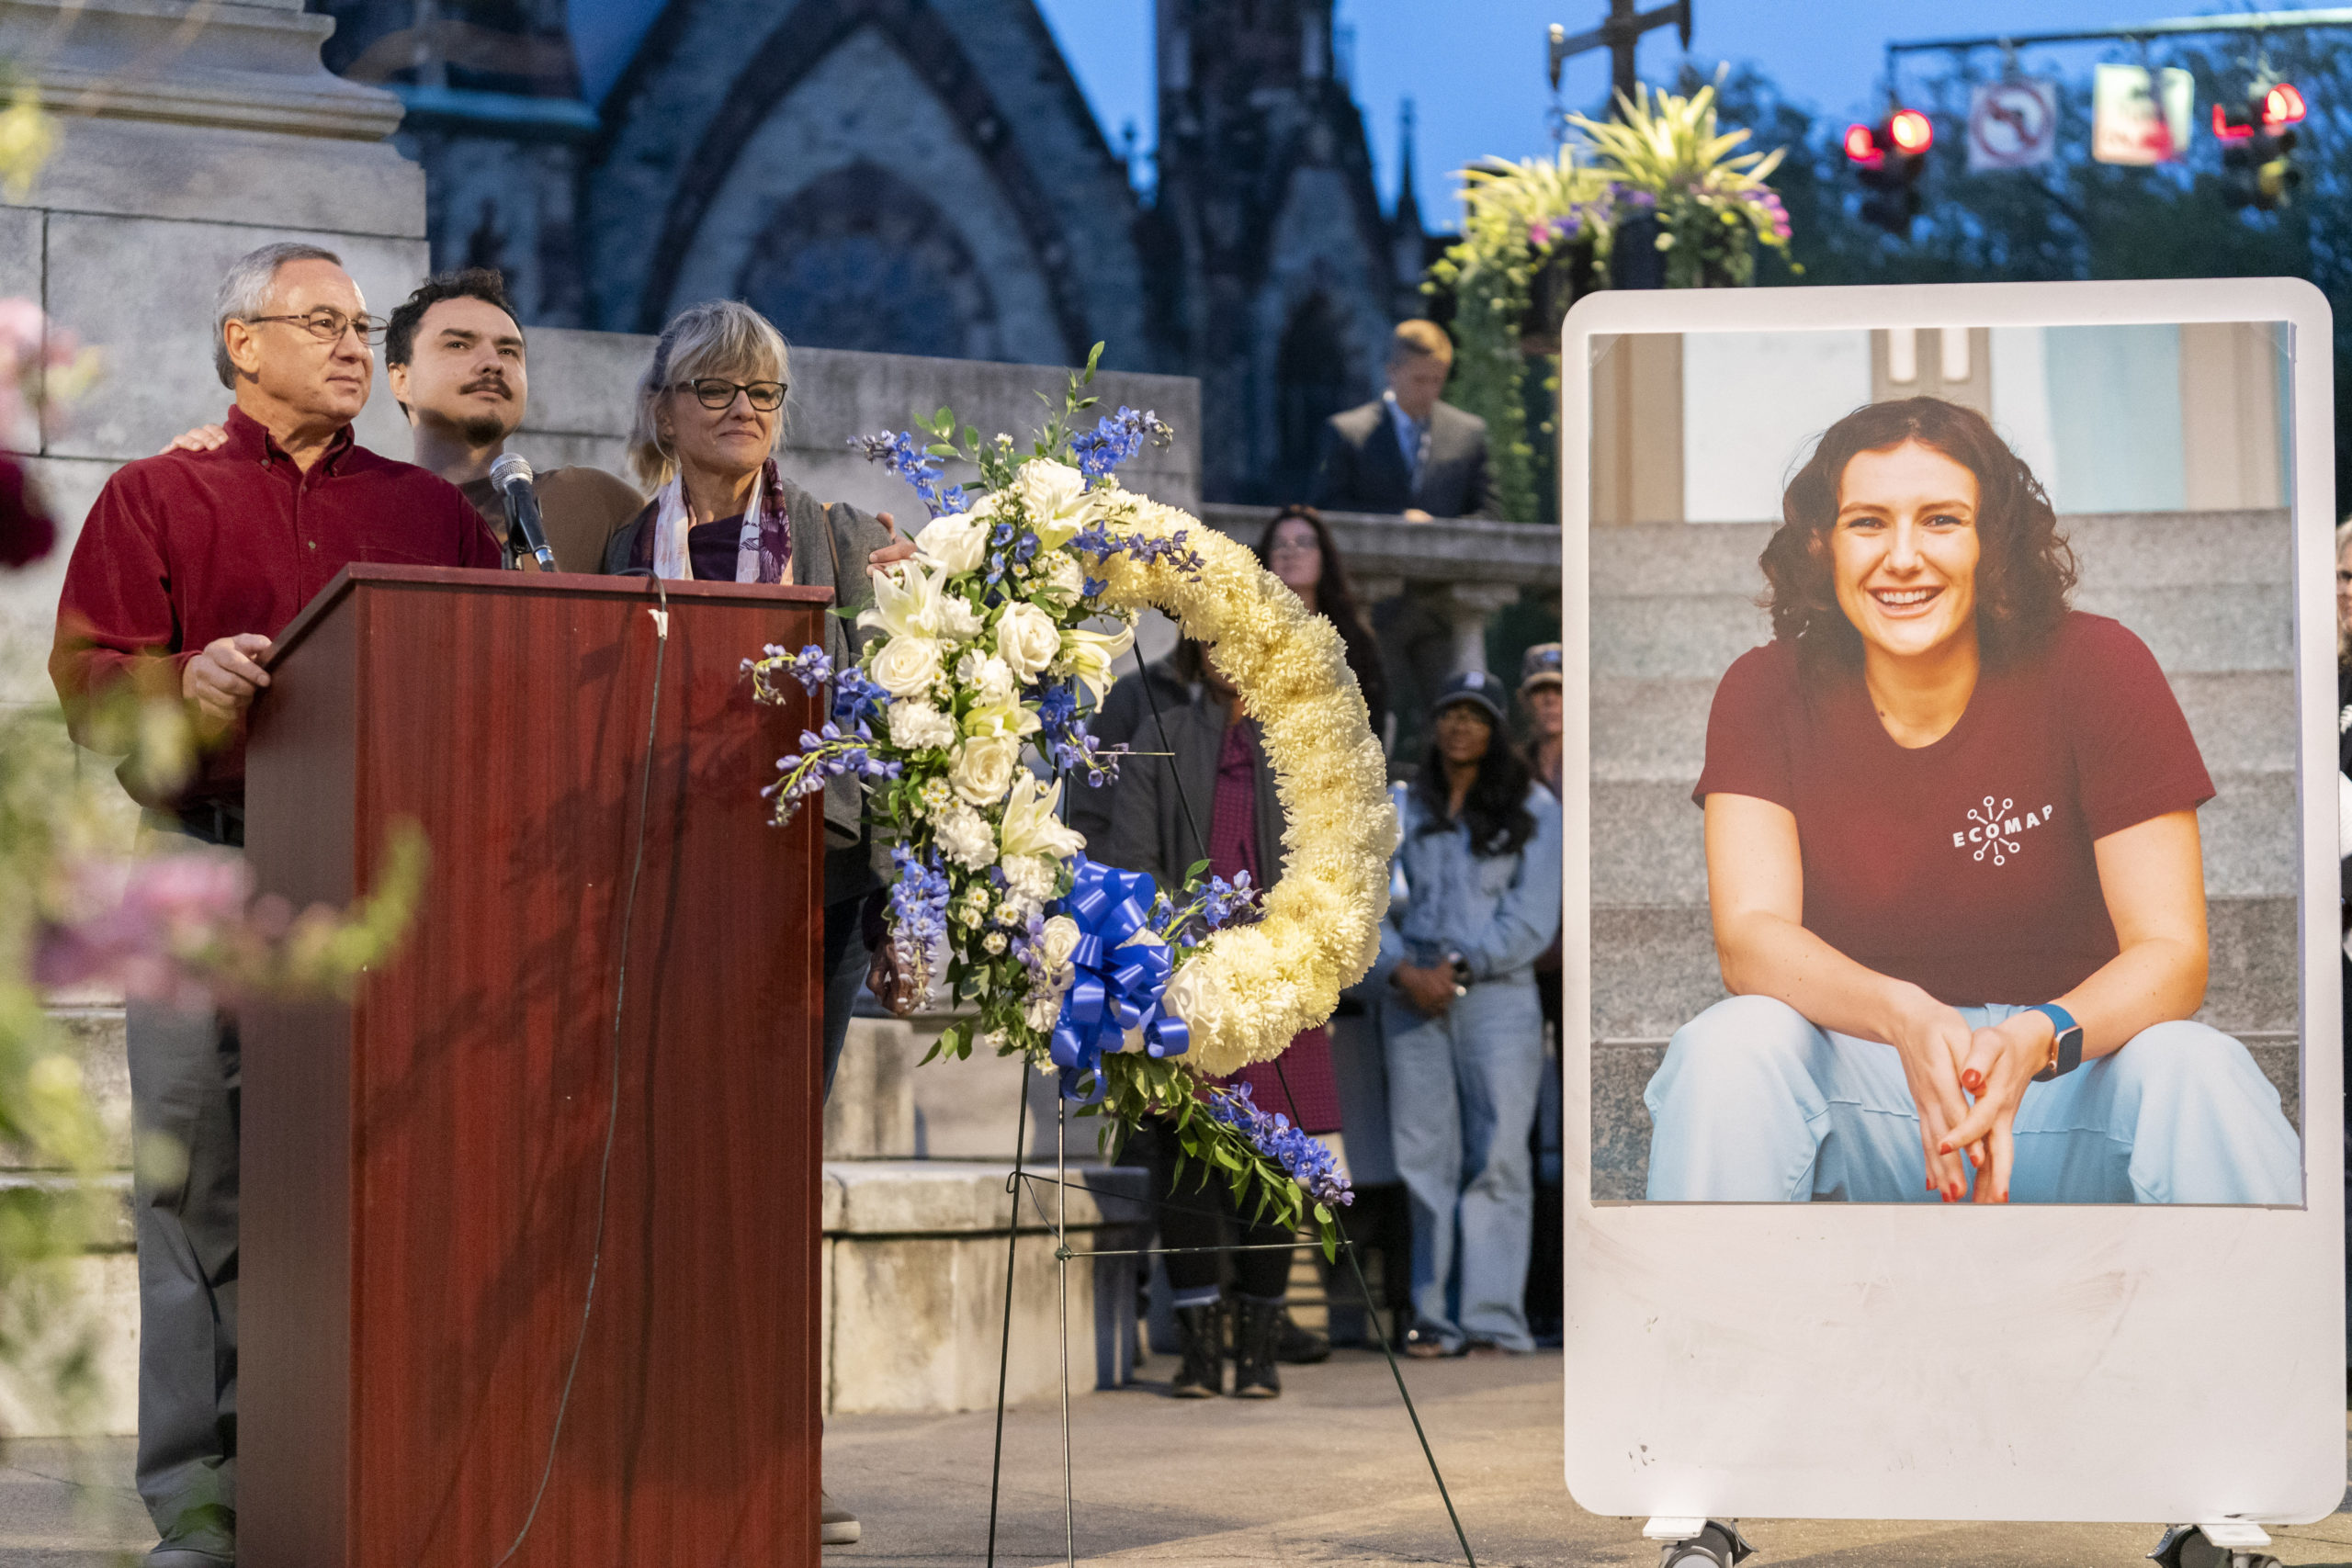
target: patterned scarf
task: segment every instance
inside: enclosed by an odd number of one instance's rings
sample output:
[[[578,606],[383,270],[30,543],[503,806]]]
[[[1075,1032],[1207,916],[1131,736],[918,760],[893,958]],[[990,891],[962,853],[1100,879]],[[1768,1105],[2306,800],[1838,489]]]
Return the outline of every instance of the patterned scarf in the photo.
[[[792,545],[788,513],[776,462],[772,457],[763,464],[739,534],[735,581],[777,583],[787,581]],[[656,492],[654,526],[639,535],[631,563],[639,568],[650,567],[659,577],[673,580],[690,579],[693,574],[688,541],[689,522],[682,474],[675,475]]]

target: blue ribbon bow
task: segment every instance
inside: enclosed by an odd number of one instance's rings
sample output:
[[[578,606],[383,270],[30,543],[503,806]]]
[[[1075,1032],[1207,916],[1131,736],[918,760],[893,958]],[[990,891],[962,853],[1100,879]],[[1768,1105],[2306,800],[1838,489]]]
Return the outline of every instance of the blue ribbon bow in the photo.
[[[1158,891],[1151,876],[1093,863],[1081,853],[1075,862],[1073,886],[1057,908],[1077,922],[1081,935],[1070,959],[1077,972],[1051,1035],[1049,1055],[1062,1071],[1064,1096],[1079,1100],[1072,1086],[1084,1072],[1096,1071],[1096,1085],[1087,1102],[1098,1101],[1106,1090],[1099,1069],[1102,1055],[1121,1051],[1129,1031],[1142,1029],[1146,1050],[1156,1058],[1184,1054],[1190,1046],[1189,1025],[1160,1004],[1173,967],[1171,952],[1161,942],[1125,945],[1146,928]]]

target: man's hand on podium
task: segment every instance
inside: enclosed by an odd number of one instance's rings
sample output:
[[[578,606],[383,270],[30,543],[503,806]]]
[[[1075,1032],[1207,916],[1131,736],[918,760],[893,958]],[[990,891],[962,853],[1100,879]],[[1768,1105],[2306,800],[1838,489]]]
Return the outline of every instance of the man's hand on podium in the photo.
[[[203,719],[223,729],[234,723],[250,705],[260,688],[270,683],[270,675],[254,660],[270,651],[271,639],[257,634],[241,634],[214,640],[187,662],[183,671],[183,697],[196,705]]]

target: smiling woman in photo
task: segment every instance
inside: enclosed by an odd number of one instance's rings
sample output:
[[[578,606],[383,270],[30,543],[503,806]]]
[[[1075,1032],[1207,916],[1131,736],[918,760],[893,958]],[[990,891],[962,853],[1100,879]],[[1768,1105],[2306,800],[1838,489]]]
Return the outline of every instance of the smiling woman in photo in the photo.
[[[1937,399],[1917,398],[1859,409],[1827,431],[1784,493],[1783,522],[1762,555],[1775,638],[1735,661],[1716,690],[1700,784],[1713,931],[1728,998],[1679,1031],[1645,1097],[1655,1124],[1647,1194],[1652,1200],[2300,1203],[2300,1147],[2272,1087],[2240,1043],[2192,1020],[2205,995],[2209,946],[2197,808],[2215,792],[2175,696],[2148,649],[2120,623],[2070,608],[2075,563],[2041,483],[1977,412]]]

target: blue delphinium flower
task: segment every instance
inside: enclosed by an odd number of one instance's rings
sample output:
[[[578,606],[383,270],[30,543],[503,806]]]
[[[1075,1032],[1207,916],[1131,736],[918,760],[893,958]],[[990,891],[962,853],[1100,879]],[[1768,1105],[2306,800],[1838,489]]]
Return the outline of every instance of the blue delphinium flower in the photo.
[[[861,669],[853,666],[840,672],[835,681],[832,716],[835,722],[870,734],[870,726],[880,718],[889,700],[888,692],[871,681]]]
[[[1100,419],[1095,432],[1073,436],[1070,445],[1081,472],[1091,479],[1105,475],[1133,457],[1148,438],[1158,447],[1165,447],[1172,437],[1172,430],[1151,411],[1138,412],[1123,405],[1114,413]]]
[[[1076,549],[1099,560],[1123,553],[1140,565],[1164,561],[1187,578],[1197,579],[1203,568],[1202,558],[1187,544],[1187,530],[1179,530],[1165,537],[1136,535],[1114,536],[1099,524],[1076,533],[1071,541]]]
[[[942,486],[937,482],[943,467],[939,458],[925,452],[924,444],[910,432],[886,433],[851,438],[849,446],[870,461],[884,463],[914,489],[932,517],[967,511],[970,503],[961,485]]]
[[[1352,1186],[1328,1147],[1293,1125],[1285,1115],[1266,1111],[1255,1104],[1250,1084],[1208,1087],[1204,1095],[1204,1106],[1216,1120],[1239,1132],[1256,1151],[1281,1166],[1311,1198],[1321,1204],[1352,1204]]]
[[[781,673],[796,680],[810,695],[834,677],[831,663],[822,647],[814,644],[807,645],[797,654],[789,652],[780,645],[770,644],[763,646],[760,660],[744,660],[743,666],[747,671]]]
[[[892,858],[897,875],[889,894],[892,946],[904,973],[919,978],[927,975],[930,955],[947,931],[946,912],[951,894],[949,880],[933,857],[919,857],[902,843],[892,847]]]
[[[1259,909],[1259,900],[1262,890],[1253,886],[1247,869],[1238,872],[1233,881],[1213,876],[1202,893],[1202,919],[1205,931],[1214,932],[1247,915],[1255,915]]]

